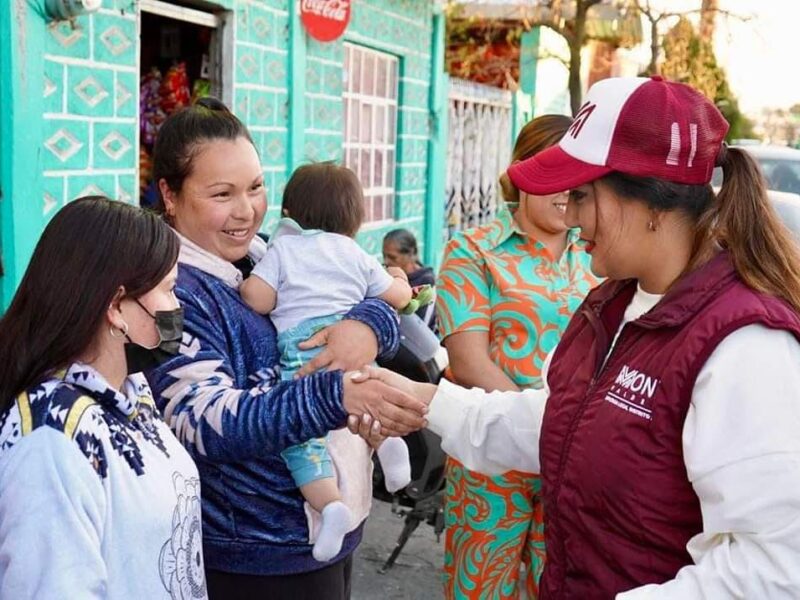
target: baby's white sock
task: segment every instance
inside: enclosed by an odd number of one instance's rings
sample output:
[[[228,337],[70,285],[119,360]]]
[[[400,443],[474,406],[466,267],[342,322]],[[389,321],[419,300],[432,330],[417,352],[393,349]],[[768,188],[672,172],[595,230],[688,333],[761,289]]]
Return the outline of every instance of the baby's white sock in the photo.
[[[405,442],[399,438],[388,438],[377,448],[377,454],[383,471],[386,487],[389,492],[393,493],[406,487],[411,482],[411,469],[408,448]]]
[[[315,560],[322,562],[330,561],[340,552],[344,537],[351,528],[352,515],[348,507],[342,501],[335,501],[326,505],[321,513],[321,523],[318,535],[312,550],[312,554]]]

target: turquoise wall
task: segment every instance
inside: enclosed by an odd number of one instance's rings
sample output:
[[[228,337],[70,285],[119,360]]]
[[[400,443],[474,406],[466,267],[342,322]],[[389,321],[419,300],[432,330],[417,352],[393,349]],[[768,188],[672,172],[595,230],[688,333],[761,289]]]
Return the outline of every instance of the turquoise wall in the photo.
[[[234,45],[231,99],[234,112],[249,126],[258,147],[267,178],[269,208],[265,230],[277,220],[282,189],[292,168],[311,160],[341,160],[343,139],[342,68],[345,40],[396,55],[400,61],[400,83],[395,212],[396,222],[381,226],[365,226],[358,239],[371,253],[380,253],[380,241],[387,230],[401,225],[415,231],[426,257],[435,257],[440,249],[441,209],[426,210],[426,200],[442,203],[445,162],[442,123],[437,119],[442,105],[442,60],[433,65],[432,56],[441,54],[443,35],[441,15],[434,15],[433,0],[352,0],[352,20],[343,38],[328,44],[309,39],[299,21],[296,3],[288,0],[221,0],[215,4],[229,11]],[[44,0],[8,0],[0,10],[0,241],[6,274],[0,280],[0,308],[7,305],[43,228],[60,206],[81,195],[98,192],[134,204],[138,198],[138,18],[134,0],[105,0],[101,11],[69,22],[48,23],[43,12]]]
[[[94,15],[80,18],[74,26],[68,22],[62,22],[46,27],[42,89],[43,93],[42,172],[42,212],[39,227],[65,202],[86,194],[100,194],[131,203],[138,202],[138,187],[136,175],[138,156],[138,99],[139,79],[137,63],[138,49],[137,17],[131,2],[118,0],[116,4],[105,2],[106,8]]]
[[[265,170],[269,212],[264,228],[269,230],[278,212],[282,190],[292,165],[290,149],[290,127],[291,83],[297,76],[291,69],[289,46],[290,22],[289,8],[291,3],[287,0],[263,0],[259,2],[235,1],[235,47],[233,110],[248,126],[259,151]]]
[[[45,33],[41,18],[26,0],[12,0],[0,3],[0,100],[0,237],[4,274],[0,279],[0,309],[8,304],[24,270],[44,221],[42,195],[42,163],[43,103],[42,96],[43,52]]]
[[[352,21],[343,38],[333,43],[321,43],[311,40],[307,43],[305,90],[305,135],[302,158],[308,160],[341,160],[343,109],[341,100],[343,80],[344,41],[359,44],[398,56],[400,64],[395,212],[396,222],[388,225],[365,227],[358,238],[368,251],[376,254],[380,252],[383,234],[396,227],[405,227],[415,233],[424,253],[426,236],[426,225],[433,227],[425,218],[426,187],[429,164],[428,142],[430,135],[430,95],[433,70],[431,58],[433,49],[433,2],[421,0],[355,0]],[[443,154],[434,167],[444,173],[445,163]]]

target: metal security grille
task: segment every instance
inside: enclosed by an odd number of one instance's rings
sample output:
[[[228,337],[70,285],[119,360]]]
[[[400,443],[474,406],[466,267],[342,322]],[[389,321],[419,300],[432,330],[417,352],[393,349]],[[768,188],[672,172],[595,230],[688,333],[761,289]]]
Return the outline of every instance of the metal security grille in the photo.
[[[512,94],[508,91],[463,80],[451,78],[449,96],[449,130],[446,198],[446,225],[448,229],[448,238],[454,232],[484,224],[494,218],[500,201],[498,180],[500,175],[509,166],[511,151]]]
[[[365,221],[373,223],[394,220],[397,115],[398,95],[398,57],[346,42],[345,46],[344,89],[344,150],[345,164],[358,175],[364,189],[365,203]]]

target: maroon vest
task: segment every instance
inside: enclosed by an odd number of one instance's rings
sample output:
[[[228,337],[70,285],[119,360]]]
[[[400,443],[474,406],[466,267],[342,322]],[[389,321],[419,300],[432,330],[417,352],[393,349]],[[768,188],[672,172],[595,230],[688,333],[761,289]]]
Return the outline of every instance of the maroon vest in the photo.
[[[680,568],[692,563],[685,544],[703,529],[699,502],[686,473],[682,447],[682,431],[697,374],[721,340],[736,329],[753,323],[790,331],[800,340],[800,318],[786,302],[750,290],[738,277],[727,253],[722,253],[700,269],[682,278],[652,311],[624,327],[611,354],[604,360],[636,287],[636,281],[607,282],[592,292],[573,318],[556,350],[547,379],[551,389],[541,433],[540,456],[542,470],[547,561],[541,583],[541,599],[609,599],[618,593],[649,583],[662,583],[674,578]]]

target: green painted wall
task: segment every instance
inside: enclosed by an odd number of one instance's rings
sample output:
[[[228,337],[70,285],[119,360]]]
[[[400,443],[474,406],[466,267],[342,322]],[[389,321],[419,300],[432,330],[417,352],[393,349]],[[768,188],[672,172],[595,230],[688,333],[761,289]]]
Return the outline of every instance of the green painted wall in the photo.
[[[530,31],[523,33],[521,40],[520,57],[520,89],[514,94],[512,110],[512,146],[522,127],[535,116],[534,111],[533,99],[536,93],[537,72],[540,38],[540,27],[535,27]]]
[[[41,9],[31,0],[10,0],[0,3],[0,98],[0,232],[3,265],[5,273],[0,280],[0,309],[8,304],[22,276],[45,220],[42,192],[42,171],[44,167],[44,158],[41,151],[41,142],[44,131],[42,87],[45,32],[40,15]]]
[[[294,74],[291,68],[291,49],[302,51],[302,38],[305,34],[294,29],[294,45],[290,46],[290,26],[300,25],[290,23],[289,0],[267,0],[247,2],[239,0],[235,2],[235,36],[234,111],[248,126],[259,150],[266,177],[269,212],[264,228],[269,231],[279,211],[282,190],[291,167],[291,152],[290,125],[294,124],[299,111],[293,111],[290,89]]]
[[[446,163],[447,165],[448,121],[449,110],[448,101],[449,78],[443,68],[445,51],[445,29],[446,21],[444,13],[439,11],[434,17],[431,43],[432,53],[431,66],[432,74],[429,100],[431,119],[431,129],[428,144],[428,160],[425,226],[426,230],[424,259],[426,263],[438,270],[447,236],[445,225]]]
[[[105,8],[95,14],[78,18],[74,23],[62,22],[45,26],[43,77],[42,85],[44,128],[41,144],[43,183],[41,226],[65,202],[87,194],[101,194],[127,202],[138,202],[136,171],[138,156],[138,44],[137,17],[131,0],[104,3]]]
[[[0,228],[5,275],[0,280],[0,310],[9,302],[44,226],[60,206],[79,196],[98,192],[134,204],[138,198],[138,183],[139,17],[135,0],[105,0],[101,11],[67,22],[49,23],[44,15],[44,0],[5,0],[0,3]],[[282,189],[292,168],[309,160],[341,160],[343,139],[342,68],[345,41],[394,54],[400,60],[400,90],[396,182],[396,222],[380,226],[366,226],[358,240],[372,253],[378,254],[384,232],[399,225],[415,231],[426,257],[438,255],[440,239],[430,234],[439,209],[426,210],[426,202],[435,201],[445,168],[443,147],[434,141],[441,130],[432,129],[441,100],[441,61],[442,27],[434,28],[434,0],[352,0],[352,19],[344,38],[324,45],[308,38],[298,18],[296,2],[288,0],[220,0],[215,4],[228,12],[233,40],[232,89],[227,92],[234,111],[249,126],[258,147],[267,178],[269,209],[265,230],[277,220]],[[431,56],[438,52],[435,68]]]
[[[303,160],[342,160],[343,106],[341,100],[343,80],[344,41],[350,42],[395,55],[400,61],[399,100],[398,113],[395,223],[378,226],[366,226],[357,238],[370,253],[380,254],[383,235],[392,228],[403,227],[414,232],[424,253],[426,237],[425,209],[427,172],[429,160],[428,145],[430,118],[429,94],[434,70],[431,63],[433,12],[433,2],[425,0],[354,0],[352,4],[352,21],[343,39],[327,44],[307,40],[305,135]],[[445,164],[443,160],[436,167],[444,172]]]

